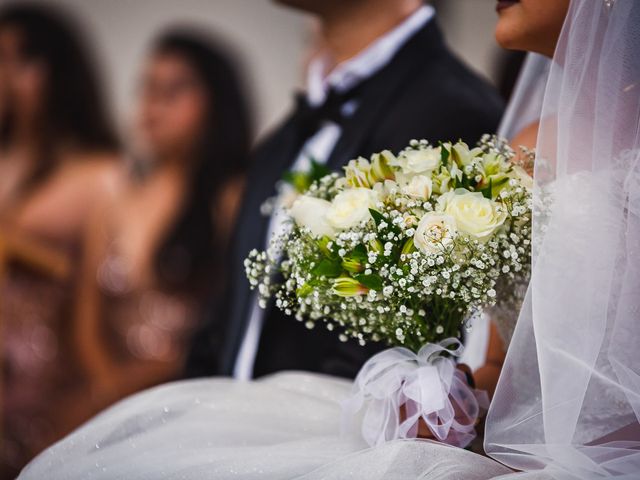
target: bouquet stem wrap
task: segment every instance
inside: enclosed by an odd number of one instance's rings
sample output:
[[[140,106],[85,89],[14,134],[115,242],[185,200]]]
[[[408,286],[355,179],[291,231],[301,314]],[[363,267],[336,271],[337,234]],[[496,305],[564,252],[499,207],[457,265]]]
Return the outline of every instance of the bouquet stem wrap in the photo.
[[[353,431],[358,415],[364,410],[361,427],[362,436],[371,447],[396,439],[416,438],[421,418],[437,440],[462,448],[467,447],[476,436],[475,426],[483,410],[488,408],[489,400],[486,392],[473,389],[468,384],[464,373],[456,368],[455,358],[462,354],[463,346],[459,340],[450,337],[436,344],[428,343],[416,354],[406,348],[397,347],[386,350],[374,356],[363,366],[355,380],[352,395],[343,405],[343,431]],[[400,414],[403,405],[406,413],[404,420]]]

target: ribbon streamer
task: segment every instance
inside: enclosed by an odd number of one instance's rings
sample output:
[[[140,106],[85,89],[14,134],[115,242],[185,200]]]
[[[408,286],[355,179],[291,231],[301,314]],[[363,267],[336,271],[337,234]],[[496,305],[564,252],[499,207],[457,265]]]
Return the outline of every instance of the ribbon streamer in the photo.
[[[352,395],[343,404],[342,428],[344,433],[355,431],[360,412],[364,410],[361,426],[361,433],[365,441],[372,447],[396,439],[416,438],[421,418],[437,440],[464,449],[476,436],[475,427],[480,414],[488,408],[489,400],[486,392],[473,389],[468,384],[464,373],[456,368],[455,358],[460,356],[464,348],[460,341],[451,337],[437,344],[425,344],[417,354],[405,348],[397,347],[386,350],[374,356],[365,363],[355,380]],[[400,413],[402,405],[405,409],[405,418],[401,420]]]

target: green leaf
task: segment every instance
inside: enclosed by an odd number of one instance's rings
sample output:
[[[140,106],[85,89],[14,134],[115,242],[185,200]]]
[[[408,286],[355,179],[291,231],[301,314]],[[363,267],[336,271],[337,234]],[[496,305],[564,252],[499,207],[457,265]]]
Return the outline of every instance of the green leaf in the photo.
[[[383,281],[381,277],[375,274],[370,274],[368,275],[355,275],[354,278],[360,283],[369,289],[377,291],[381,291],[383,287]]]
[[[368,254],[367,250],[365,246],[361,244],[358,244],[353,250],[350,254],[350,257],[365,262],[368,260]]]
[[[341,261],[339,261],[328,259],[322,259],[320,263],[313,268],[312,274],[318,276],[324,276],[330,278],[335,278],[339,276],[342,272],[342,268]]]
[[[313,286],[308,283],[307,283],[297,289],[296,294],[298,297],[303,298],[307,297],[307,296],[313,292]]]
[[[456,188],[463,188],[469,190],[471,185],[471,179],[463,172],[462,173],[461,171],[460,178],[455,180],[455,184]]]
[[[327,283],[319,278],[312,278],[304,285],[309,285],[310,287],[319,288],[325,288],[326,284]]]
[[[283,180],[293,186],[298,193],[305,193],[313,183],[331,173],[330,169],[312,158],[310,161],[310,167],[309,171],[288,171],[283,174]]]
[[[282,179],[285,182],[289,184],[298,190],[295,186],[296,179],[293,171],[288,171],[283,174]]]
[[[484,197],[490,200],[492,199],[492,193],[493,183],[492,179],[489,179],[489,183],[488,183],[487,187],[484,188],[480,190],[480,191]]]
[[[411,253],[415,250],[414,242],[413,238],[409,238],[405,243],[401,251],[401,255],[405,255]]]
[[[450,152],[446,149],[443,143],[440,143],[441,151],[441,161],[443,165],[446,165],[450,156]]]
[[[493,183],[493,179],[490,179],[491,185],[491,197],[492,199],[497,197],[503,186],[508,182],[509,178],[505,176],[494,182]]]
[[[337,254],[334,253],[329,247],[329,243],[333,242],[332,241],[328,236],[323,236],[322,238],[318,240],[317,244],[321,252],[328,258],[333,259],[337,258]]]
[[[312,182],[317,181],[331,173],[331,170],[325,165],[318,162],[314,159],[311,159],[311,167],[309,175],[310,175]]]
[[[377,227],[378,226],[383,222],[388,223],[386,219],[383,214],[373,209],[369,209],[369,211]]]
[[[368,253],[365,245],[359,244],[346,256],[343,258],[342,265],[345,270],[351,273],[359,273],[363,271],[368,260]]]
[[[308,175],[302,172],[288,171],[283,174],[283,180],[293,186],[298,193],[303,193],[307,191],[311,184],[310,179]]]

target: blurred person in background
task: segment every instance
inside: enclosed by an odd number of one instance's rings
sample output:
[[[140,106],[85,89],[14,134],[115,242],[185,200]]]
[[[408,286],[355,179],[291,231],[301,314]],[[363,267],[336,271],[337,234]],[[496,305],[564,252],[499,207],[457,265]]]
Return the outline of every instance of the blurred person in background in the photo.
[[[69,316],[83,228],[91,210],[113,186],[117,169],[117,141],[108,118],[90,54],[85,48],[86,43],[73,22],[55,9],[19,2],[0,7],[0,327],[1,397],[2,423],[0,431],[0,476],[12,478],[22,464],[69,429],[61,408],[73,408],[66,401],[68,391],[75,388],[79,378]]]
[[[186,345],[200,317],[203,300],[216,301],[222,289],[229,236],[241,194],[248,157],[250,129],[246,99],[233,63],[223,47],[190,28],[170,30],[156,40],[146,61],[139,87],[137,107],[131,141],[131,159],[111,197],[101,206],[86,234],[86,263],[82,270],[76,317],[77,344],[83,348],[83,363],[90,372],[92,407],[97,411],[123,396],[153,385],[171,380],[181,371]]]

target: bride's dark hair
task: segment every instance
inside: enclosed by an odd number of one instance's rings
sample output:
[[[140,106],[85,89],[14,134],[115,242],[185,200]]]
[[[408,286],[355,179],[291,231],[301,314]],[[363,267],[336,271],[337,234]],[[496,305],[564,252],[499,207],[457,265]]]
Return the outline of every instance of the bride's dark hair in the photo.
[[[171,29],[159,37],[152,48],[152,55],[170,54],[178,56],[189,64],[209,94],[202,134],[195,146],[195,158],[182,208],[156,255],[156,271],[161,281],[170,286],[190,287],[206,278],[211,279],[211,272],[219,272],[224,262],[226,246],[224,239],[212,220],[212,207],[217,197],[225,186],[245,173],[248,165],[251,130],[247,100],[236,66],[223,47],[203,33],[195,33],[192,28]]]
[[[45,68],[45,89],[39,125],[40,164],[31,181],[44,178],[54,166],[56,160],[51,153],[58,145],[65,144],[82,151],[114,151],[117,146],[116,136],[109,119],[97,75],[84,39],[75,23],[61,10],[43,5],[19,2],[0,7],[0,30],[15,29],[21,36],[21,56],[41,62]],[[0,149],[6,148],[13,140],[14,124],[12,112],[5,111],[0,119]]]

